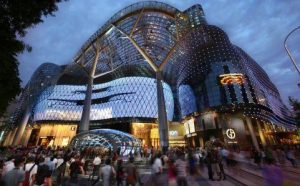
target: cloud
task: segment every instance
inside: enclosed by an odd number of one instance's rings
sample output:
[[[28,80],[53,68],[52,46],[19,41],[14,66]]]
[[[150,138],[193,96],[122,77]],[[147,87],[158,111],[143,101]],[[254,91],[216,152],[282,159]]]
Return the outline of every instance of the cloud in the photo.
[[[222,0],[218,1],[180,0],[177,1],[167,0],[161,1],[171,5],[180,10],[183,10],[193,5],[198,3],[202,5],[206,15],[208,23],[222,28],[228,35],[232,43],[242,48],[261,65],[278,88],[285,102],[290,95],[300,100],[299,88],[295,85],[300,82],[300,79],[284,50],[283,45],[283,41],[288,32],[299,25],[300,16],[299,12],[300,6],[300,1],[296,1],[288,0],[284,1],[276,0],[268,0],[264,1],[256,0],[245,1],[235,0],[228,1]],[[36,68],[41,64],[45,62],[52,62],[58,64],[64,64],[69,63],[86,40],[112,16],[121,9],[129,5],[139,1],[129,0],[120,0],[116,1],[106,0],[75,0],[59,3],[59,10],[55,13],[55,17],[48,17],[44,18],[44,22],[34,27],[29,29],[24,41],[34,47],[31,53],[24,52],[18,56],[20,63],[19,69],[23,85],[27,82]],[[300,33],[300,31],[289,39],[289,46],[292,50],[299,65],[300,65],[299,45],[300,37],[294,36]]]

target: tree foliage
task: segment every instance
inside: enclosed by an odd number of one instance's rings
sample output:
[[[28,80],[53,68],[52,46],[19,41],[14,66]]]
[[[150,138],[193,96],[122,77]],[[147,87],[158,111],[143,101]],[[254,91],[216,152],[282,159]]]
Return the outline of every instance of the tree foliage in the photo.
[[[0,0],[0,116],[4,113],[6,108],[10,101],[11,101],[20,93],[21,89],[20,85],[21,81],[19,77],[19,73],[18,68],[19,63],[17,59],[17,55],[25,50],[31,51],[31,47],[26,44],[20,39],[26,35],[26,28],[32,27],[37,24],[43,22],[42,17],[49,15],[53,16],[53,12],[57,11],[57,7],[56,3],[60,2],[62,0]]]
[[[289,102],[293,109],[294,113],[298,128],[300,128],[300,102],[298,100],[291,97],[289,97]]]

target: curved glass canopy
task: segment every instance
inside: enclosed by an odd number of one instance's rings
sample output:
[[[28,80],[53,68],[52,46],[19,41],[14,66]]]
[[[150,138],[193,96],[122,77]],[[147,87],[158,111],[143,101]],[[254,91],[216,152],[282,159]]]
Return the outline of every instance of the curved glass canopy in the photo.
[[[78,149],[82,149],[90,147],[101,147],[108,150],[109,149],[112,151],[117,151],[121,155],[127,155],[131,152],[133,153],[141,147],[141,140],[138,139],[127,133],[111,129],[95,129],[97,130],[92,130],[78,134],[73,138],[70,144],[71,147]]]

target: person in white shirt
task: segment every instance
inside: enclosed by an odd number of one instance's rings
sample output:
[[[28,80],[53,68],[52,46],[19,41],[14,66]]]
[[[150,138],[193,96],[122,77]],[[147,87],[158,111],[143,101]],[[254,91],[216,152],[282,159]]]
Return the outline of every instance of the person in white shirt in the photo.
[[[35,161],[35,158],[33,156],[29,156],[31,157],[28,157],[27,162],[25,165],[25,171],[30,171],[29,182],[31,186],[32,184],[35,179],[35,177],[37,173],[38,165],[36,165],[34,161]]]
[[[154,157],[154,160],[152,166],[152,173],[151,178],[150,178],[152,183],[154,184],[152,185],[163,185],[162,181],[162,177],[161,174],[163,171],[161,156],[159,153]]]
[[[114,177],[116,174],[115,169],[114,169],[112,165],[111,167],[111,160],[109,159],[108,158],[105,162],[105,166],[101,168],[100,173],[100,175],[103,181],[103,186],[109,186],[111,185],[110,181],[111,175],[112,173]]]
[[[178,158],[175,162],[176,169],[177,173],[177,185],[187,185],[187,168],[188,166],[186,160],[185,162],[184,154],[182,153],[178,153]]]
[[[102,164],[101,163],[101,159],[99,155],[98,155],[94,158],[93,163],[94,166]]]
[[[14,158],[12,157],[8,158],[8,161],[5,162],[3,168],[2,175],[3,175],[8,172],[15,168],[14,162]]]
[[[58,168],[64,161],[64,159],[60,156],[58,156],[56,163],[56,168]]]
[[[96,176],[98,173],[100,168],[101,160],[100,156],[98,155],[94,158],[93,163],[93,172],[90,178],[92,178],[93,180],[94,176]]]
[[[162,173],[162,162],[160,156],[161,155],[157,155],[154,160],[154,161],[152,165],[152,170],[153,174],[158,174]]]

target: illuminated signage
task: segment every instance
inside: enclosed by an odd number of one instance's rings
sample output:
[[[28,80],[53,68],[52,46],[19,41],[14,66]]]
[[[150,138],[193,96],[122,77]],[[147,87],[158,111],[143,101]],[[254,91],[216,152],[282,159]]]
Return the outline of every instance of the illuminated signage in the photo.
[[[185,134],[189,134],[189,130],[188,123],[184,123],[185,133]]]
[[[175,137],[173,136],[178,136],[178,131],[174,130],[170,130],[169,132],[169,136]]]
[[[191,119],[184,123],[185,130],[186,134],[195,133],[195,129],[194,118]]]
[[[243,74],[237,73],[230,73],[228,74],[223,74],[218,77],[220,77],[220,81],[222,85],[226,85],[239,84],[239,85],[244,83],[244,81]]]
[[[232,129],[227,129],[226,132],[226,136],[230,139],[235,139],[236,135],[234,130]]]

